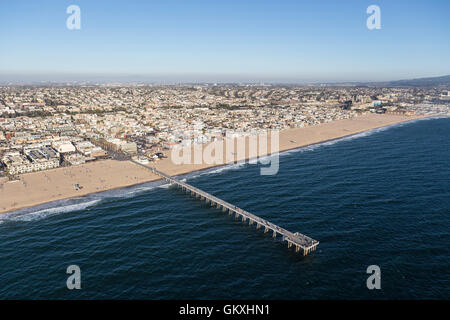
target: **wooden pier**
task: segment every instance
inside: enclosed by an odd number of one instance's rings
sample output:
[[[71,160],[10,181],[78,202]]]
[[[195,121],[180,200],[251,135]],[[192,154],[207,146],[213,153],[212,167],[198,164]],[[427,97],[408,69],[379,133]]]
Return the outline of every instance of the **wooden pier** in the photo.
[[[200,200],[210,204],[211,207],[215,207],[223,211],[242,219],[243,222],[248,221],[249,225],[255,224],[257,229],[264,228],[264,233],[271,231],[274,239],[279,235],[282,237],[282,241],[286,241],[288,248],[295,246],[295,251],[299,252],[301,249],[304,256],[315,250],[320,242],[297,232],[293,233],[270,222],[231,204],[193,186],[179,180],[152,167],[133,161],[133,162],[150,170],[155,174],[161,177],[170,184],[174,184],[190,195]]]

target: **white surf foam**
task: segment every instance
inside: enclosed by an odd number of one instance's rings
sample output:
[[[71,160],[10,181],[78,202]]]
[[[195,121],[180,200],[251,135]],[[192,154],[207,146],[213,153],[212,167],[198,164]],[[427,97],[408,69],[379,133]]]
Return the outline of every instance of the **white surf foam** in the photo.
[[[28,211],[31,209],[24,210],[25,212],[21,210],[14,212],[2,214],[0,217],[0,224],[9,221],[24,221],[26,222],[39,220],[53,215],[75,211],[83,210],[96,204],[102,200],[100,199],[99,199],[78,203],[66,205],[60,205],[43,209],[35,208],[36,211]],[[57,205],[55,201],[54,205]]]
[[[123,188],[112,190],[107,191],[99,193],[96,195],[102,198],[128,198],[136,196],[138,194],[146,192],[156,188],[160,186],[160,182],[150,182],[152,183],[142,185],[125,188]]]
[[[26,222],[39,220],[54,215],[82,210],[84,210],[97,204],[104,200],[111,199],[123,199],[135,197],[138,194],[154,189],[160,185],[160,182],[151,182],[146,184],[125,188],[106,191],[94,194],[89,194],[85,196],[81,197],[54,201],[49,203],[2,214],[0,216],[0,224],[9,221],[22,221]]]
[[[237,170],[242,168],[246,166],[248,164],[244,161],[239,161],[241,162],[229,164],[222,166],[204,170],[200,171],[192,172],[185,175],[183,175],[182,181],[186,181],[188,179],[194,178],[205,175],[216,174],[231,170]]]

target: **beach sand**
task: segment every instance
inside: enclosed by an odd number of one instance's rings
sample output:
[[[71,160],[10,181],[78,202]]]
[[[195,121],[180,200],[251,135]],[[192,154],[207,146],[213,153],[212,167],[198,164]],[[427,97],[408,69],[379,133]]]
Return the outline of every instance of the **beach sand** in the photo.
[[[76,166],[60,168],[21,175],[19,180],[9,181],[5,178],[0,178],[0,213],[8,212],[57,200],[82,196],[87,194],[125,187],[152,181],[160,179],[148,170],[129,161],[104,160]],[[339,120],[308,127],[282,130],[279,134],[279,151],[284,151],[343,137],[374,129],[406,121],[410,121],[422,117],[416,116],[386,115],[368,114],[352,119]],[[168,158],[155,163],[156,168],[171,175],[178,175],[239,161],[254,157],[256,154],[249,151],[249,138],[239,138],[246,141],[245,145],[241,143],[241,148],[231,149],[226,147],[226,143],[214,142],[207,145],[198,145],[194,148],[186,148],[179,152],[179,156],[183,156],[190,149],[192,154],[196,152],[200,154],[214,147],[218,150],[222,149],[223,157],[218,157],[220,161],[212,162],[202,161],[196,164],[177,164],[177,158],[172,159],[172,152],[167,150]],[[267,151],[258,152],[258,155],[264,155],[271,152],[269,138]],[[74,189],[76,183],[84,188],[78,190]],[[210,153],[214,156],[220,156],[220,151]]]

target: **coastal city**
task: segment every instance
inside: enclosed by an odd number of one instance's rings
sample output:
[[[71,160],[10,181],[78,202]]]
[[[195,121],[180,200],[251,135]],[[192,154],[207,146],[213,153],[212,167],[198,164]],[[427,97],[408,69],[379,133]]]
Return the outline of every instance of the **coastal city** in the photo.
[[[14,179],[20,174],[50,169],[62,166],[72,166],[102,159],[126,157],[146,163],[166,157],[168,150],[189,145],[210,143],[231,135],[235,137],[259,133],[265,130],[281,130],[289,128],[301,128],[341,119],[348,119],[371,113],[410,115],[450,115],[450,93],[447,89],[316,86],[244,85],[225,84],[172,85],[63,85],[41,86],[0,86],[0,175]]]
[[[16,301],[66,301],[113,301],[114,306],[135,300],[150,314],[178,320],[259,317],[278,320],[298,315],[310,302],[316,315],[318,303],[330,301],[407,301],[448,300],[450,279],[450,65],[449,61],[450,1],[435,0],[381,1],[180,1],[94,1],[0,1],[0,22],[4,49],[0,51],[0,302],[12,301],[12,312],[21,311]],[[342,313],[349,315],[347,303]]]

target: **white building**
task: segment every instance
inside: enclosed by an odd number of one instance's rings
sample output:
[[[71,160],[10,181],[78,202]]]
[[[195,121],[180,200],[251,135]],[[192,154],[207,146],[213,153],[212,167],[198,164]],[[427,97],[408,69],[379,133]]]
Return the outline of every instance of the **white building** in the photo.
[[[66,153],[75,152],[76,150],[74,145],[69,141],[57,141],[52,144],[53,148],[54,148],[60,153]]]
[[[77,165],[84,164],[86,161],[86,157],[82,155],[79,153],[74,153],[70,154],[64,155],[64,160],[71,164],[72,165]]]
[[[23,151],[31,162],[32,171],[38,171],[56,168],[60,166],[60,154],[50,147],[40,147],[42,148],[28,149]]]
[[[19,152],[9,152],[3,156],[2,161],[6,167],[7,170],[9,174],[14,175],[24,173],[31,172],[34,170],[33,169],[30,162],[27,157]]]

